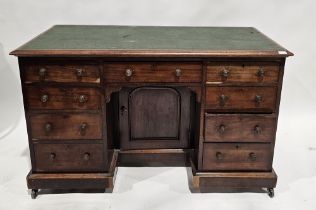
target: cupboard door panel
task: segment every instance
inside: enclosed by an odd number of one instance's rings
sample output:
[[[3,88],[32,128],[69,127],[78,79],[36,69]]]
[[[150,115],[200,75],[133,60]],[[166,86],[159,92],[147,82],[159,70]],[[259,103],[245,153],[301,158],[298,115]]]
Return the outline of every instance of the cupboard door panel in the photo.
[[[190,108],[190,92],[187,88],[157,87],[140,87],[136,88],[123,88],[120,93],[119,100],[120,142],[123,149],[147,149],[168,148],[187,148],[189,145]]]
[[[133,91],[130,95],[130,99],[129,103],[130,107],[131,140],[152,139],[160,139],[164,138],[173,139],[178,139],[178,134],[180,119],[180,98],[179,93],[175,90],[171,88],[138,88]]]

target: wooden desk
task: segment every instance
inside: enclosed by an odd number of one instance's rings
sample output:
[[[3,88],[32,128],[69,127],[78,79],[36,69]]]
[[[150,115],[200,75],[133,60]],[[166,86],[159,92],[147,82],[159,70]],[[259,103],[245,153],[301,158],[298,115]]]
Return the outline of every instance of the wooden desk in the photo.
[[[11,53],[19,57],[19,61],[26,119],[32,165],[32,169],[27,177],[28,188],[32,190],[32,197],[35,198],[38,189],[113,189],[116,166],[192,166],[191,190],[201,192],[217,188],[268,188],[268,193],[272,197],[277,178],[272,165],[285,59],[293,54],[271,40],[254,28],[202,27],[138,27],[116,26],[55,26]]]

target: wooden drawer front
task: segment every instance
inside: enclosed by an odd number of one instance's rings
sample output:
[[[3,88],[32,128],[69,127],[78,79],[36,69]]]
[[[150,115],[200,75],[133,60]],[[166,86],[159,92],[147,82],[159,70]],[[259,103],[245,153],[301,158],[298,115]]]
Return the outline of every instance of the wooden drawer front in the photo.
[[[111,63],[104,65],[104,74],[105,82],[109,83],[114,82],[164,82],[162,83],[171,82],[201,82],[201,65],[197,63],[160,63],[156,64],[150,63]]]
[[[274,112],[276,105],[277,87],[272,86],[270,87],[206,87],[206,105],[207,109],[221,111],[236,111],[234,110],[243,111],[266,112]]]
[[[269,142],[273,141],[275,133],[276,124],[276,120],[274,116],[268,115],[259,115],[237,114],[206,114],[205,119],[205,141],[210,142]]]
[[[36,171],[96,171],[105,170],[102,168],[103,162],[103,144],[34,144],[34,150],[36,165]]]
[[[237,64],[231,63],[215,63],[207,66],[207,83],[211,84],[232,83],[278,83],[279,67],[276,63],[236,63]]]
[[[100,115],[96,114],[69,114],[55,113],[53,114],[35,114],[30,116],[30,123],[32,138],[33,140],[48,139],[102,139],[102,121]]]
[[[249,144],[245,143],[204,143],[203,158],[203,169],[213,171],[219,170],[224,171],[242,171],[249,170],[264,171],[268,171],[272,169],[272,151],[271,153],[272,145],[270,144],[257,144],[253,143]]]
[[[100,78],[99,69],[97,65],[31,65],[26,67],[25,72],[25,83],[42,82],[66,82],[87,83],[100,83]]]
[[[30,86],[26,87],[26,91],[25,95],[28,107],[28,108],[33,109],[56,109],[54,110],[63,109],[101,109],[101,95],[98,89],[90,88],[68,88],[46,87],[40,87]]]

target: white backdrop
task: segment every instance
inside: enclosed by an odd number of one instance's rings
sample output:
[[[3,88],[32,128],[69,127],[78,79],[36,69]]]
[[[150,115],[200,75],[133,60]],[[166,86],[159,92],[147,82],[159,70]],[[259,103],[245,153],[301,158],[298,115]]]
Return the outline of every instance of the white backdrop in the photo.
[[[316,68],[315,55],[316,45],[313,40],[316,36],[315,12],[316,1],[308,0],[295,1],[291,0],[267,1],[243,0],[239,1],[229,0],[214,1],[206,0],[133,0],[67,0],[40,0],[0,0],[0,191],[0,209],[42,209],[45,204],[45,209],[67,208],[72,209],[170,209],[174,208],[197,209],[223,208],[228,209],[280,209],[281,207],[291,209],[316,209],[316,138],[315,132],[316,118]],[[251,193],[229,194],[231,193],[190,194],[187,184],[186,172],[184,168],[120,168],[116,185],[113,194],[54,194],[39,196],[37,200],[31,200],[26,187],[25,176],[30,169],[28,149],[21,94],[17,58],[7,55],[11,51],[45,30],[55,24],[89,24],[112,25],[172,25],[195,26],[251,26],[255,27],[295,54],[287,60],[284,79],[274,165],[279,177],[275,198],[270,200],[266,194]]]

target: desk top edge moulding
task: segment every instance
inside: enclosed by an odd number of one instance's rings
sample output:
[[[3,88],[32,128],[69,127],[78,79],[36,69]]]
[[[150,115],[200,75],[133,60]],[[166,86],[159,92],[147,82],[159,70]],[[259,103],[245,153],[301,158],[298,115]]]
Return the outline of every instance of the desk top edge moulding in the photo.
[[[39,189],[100,189],[112,192],[118,166],[186,166],[191,168],[188,172],[190,192],[243,191],[251,189],[261,189],[273,198],[278,176],[272,167],[285,62],[286,58],[294,55],[253,27],[191,27],[157,26],[112,26],[90,25],[56,25],[10,53],[18,57],[32,169],[27,176],[27,185],[31,192],[32,198],[36,198]]]

